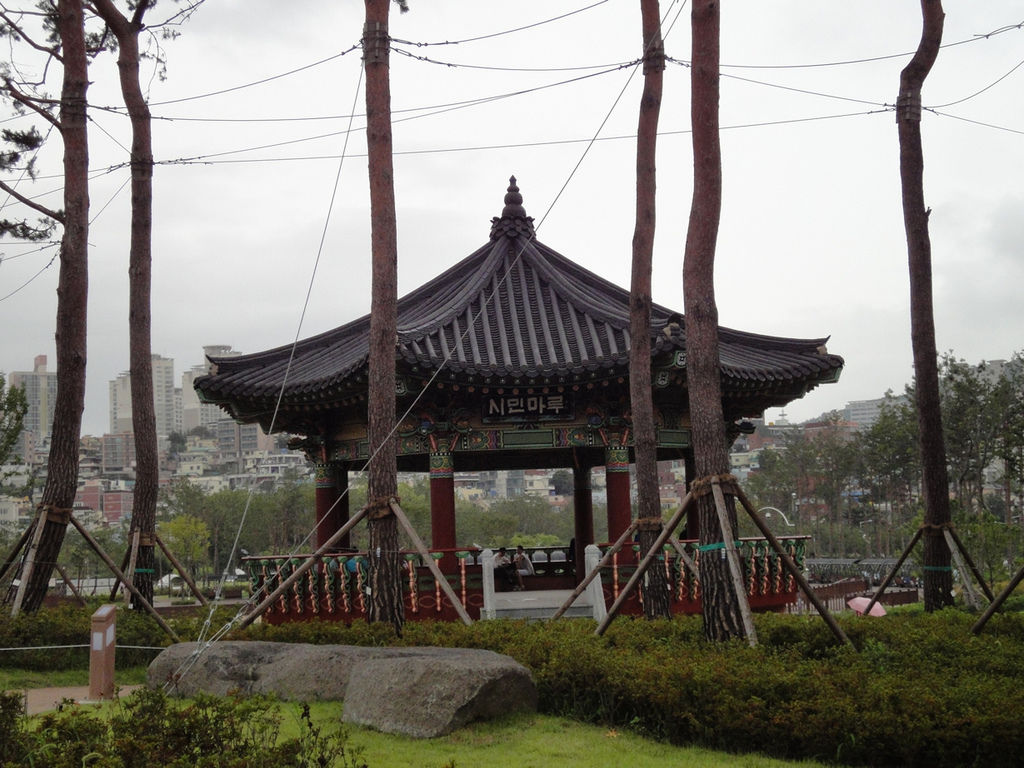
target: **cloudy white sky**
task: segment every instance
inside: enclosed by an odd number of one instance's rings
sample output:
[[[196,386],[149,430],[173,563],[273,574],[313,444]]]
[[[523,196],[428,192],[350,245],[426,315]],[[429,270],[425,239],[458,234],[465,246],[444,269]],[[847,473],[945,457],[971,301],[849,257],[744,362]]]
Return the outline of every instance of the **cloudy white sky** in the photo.
[[[203,344],[225,344],[251,353],[323,331],[364,314],[369,308],[369,215],[359,51],[363,11],[362,2],[209,0],[166,48],[168,78],[147,80],[156,126],[153,352],[175,358],[178,374],[201,361]],[[786,410],[795,421],[903,386],[912,375],[908,285],[893,111],[900,72],[921,35],[917,0],[795,1],[732,0],[723,7],[721,119],[725,193],[715,275],[721,323],[730,327],[784,336],[831,337],[828,348],[847,359],[841,382],[820,388]],[[637,0],[550,0],[515,3],[410,0],[409,14],[392,13],[391,34],[404,54],[391,54],[400,292],[407,292],[484,244],[511,175],[516,175],[539,239],[587,268],[628,287],[634,203],[634,142],[641,74],[617,65],[636,60],[641,48]],[[970,361],[1008,357],[1024,347],[1021,287],[1024,283],[1024,65],[1024,28],[979,37],[1024,22],[1020,0],[946,0],[945,46],[924,89],[925,176],[931,219],[938,346]],[[88,387],[84,433],[107,431],[107,383],[127,367],[128,123],[124,117],[95,108],[91,127],[92,207]],[[668,56],[659,146],[659,201],[654,300],[682,309],[681,267],[692,175],[689,123],[689,6],[662,0]],[[0,245],[0,371],[30,370],[35,354],[48,354],[53,367],[57,269],[52,250],[37,252],[4,240]],[[106,57],[92,65],[90,99],[95,106],[119,106],[114,60]],[[41,179],[30,189],[49,205],[59,207],[59,144],[40,156]],[[150,20],[173,6],[162,0]]]

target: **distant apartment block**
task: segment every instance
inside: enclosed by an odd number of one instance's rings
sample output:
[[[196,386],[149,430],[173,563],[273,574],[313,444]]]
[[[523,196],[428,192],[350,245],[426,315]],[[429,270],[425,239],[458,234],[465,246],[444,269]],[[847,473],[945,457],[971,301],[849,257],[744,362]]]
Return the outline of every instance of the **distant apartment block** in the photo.
[[[181,381],[181,397],[182,431],[186,433],[195,428],[201,426],[208,427],[225,418],[224,412],[217,406],[201,402],[192,385],[196,379],[209,373],[209,362],[204,362],[183,373]],[[232,349],[231,345],[205,345],[203,349],[205,358],[216,357],[236,357],[242,353]]]
[[[153,381],[154,409],[157,435],[164,438],[172,432],[181,430],[181,412],[174,407],[181,394],[177,394],[174,382],[174,360],[154,354],[151,359]],[[131,397],[131,372],[125,371],[109,384],[109,398],[110,434],[133,432]]]
[[[57,373],[47,371],[47,355],[36,355],[32,372],[11,372],[8,378],[8,385],[14,387],[22,387],[25,391],[28,407],[23,426],[23,432],[15,451],[27,461],[31,460],[30,453],[34,452],[35,446],[48,444],[52,425],[57,397]]]
[[[133,501],[133,492],[123,484],[103,479],[93,478],[80,483],[74,502],[76,516],[87,510],[95,513],[91,518],[93,524],[115,525],[125,518],[130,517]]]
[[[133,434],[129,431],[115,434],[106,434],[100,438],[101,472],[105,475],[134,474],[135,462],[135,443]]]
[[[886,403],[899,404],[904,403],[907,399],[905,395],[888,398],[884,397],[869,400],[849,401],[842,412],[844,420],[856,424],[858,429],[863,430],[869,429],[877,422],[882,408]]]

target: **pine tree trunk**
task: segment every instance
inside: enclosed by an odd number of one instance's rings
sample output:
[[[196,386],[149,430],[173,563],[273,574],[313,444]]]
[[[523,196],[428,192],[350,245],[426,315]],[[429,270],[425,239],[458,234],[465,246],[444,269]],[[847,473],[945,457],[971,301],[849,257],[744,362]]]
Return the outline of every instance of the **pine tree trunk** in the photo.
[[[683,277],[689,407],[697,477],[703,479],[730,472],[730,467],[722,407],[718,339],[718,320],[714,289],[714,261],[721,207],[722,185],[719,114],[720,15],[718,0],[696,0],[692,6],[691,120],[694,161],[694,186],[685,251]],[[744,636],[738,596],[733,585],[723,549],[703,550],[699,565],[705,638],[715,642]],[[701,546],[723,544],[723,535],[712,494],[704,493],[697,501]],[[734,497],[727,495],[729,523],[736,529]]]
[[[159,475],[158,443],[155,419],[151,337],[151,293],[153,168],[151,116],[139,82],[139,52],[138,37],[143,28],[142,19],[149,5],[139,4],[130,21],[119,12],[111,0],[95,0],[96,10],[113,31],[118,41],[118,65],[122,95],[129,115],[132,129],[131,170],[131,226],[129,264],[129,331],[132,416],[136,461],[131,532],[140,531],[140,544],[132,582],[149,603],[153,600],[154,541]],[[142,605],[135,605],[135,610],[144,611]]]
[[[904,220],[907,240],[910,281],[912,342],[915,370],[917,406],[922,463],[922,486],[925,505],[924,558],[924,594],[926,610],[933,611],[952,604],[952,578],[950,553],[941,529],[950,522],[949,487],[941,414],[932,294],[931,250],[928,223],[929,212],[924,203],[923,180],[924,165],[920,126],[921,112],[921,88],[936,59],[941,44],[944,16],[941,0],[921,0],[923,23],[922,37],[917,52],[901,74],[897,113]]]
[[[88,79],[82,0],[58,0],[58,30],[62,43],[64,71],[59,119],[64,146],[64,231],[61,243],[56,329],[57,393],[47,470],[47,481],[38,507],[45,513],[43,530],[21,608],[26,611],[36,611],[42,604],[61,548],[77,489],[79,439],[85,394],[86,348],[88,225],[88,152],[86,115]]]
[[[630,303],[630,399],[638,492],[639,545],[642,557],[648,552],[662,527],[651,377],[651,275],[656,212],[656,141],[662,94],[663,72],[665,67],[658,0],[641,0],[644,54],[644,83],[638,124],[636,221],[632,246],[632,269]],[[657,563],[649,570],[641,588],[645,616],[649,619],[671,616],[666,572]]]
[[[395,423],[397,264],[397,238],[393,171],[390,102],[388,14],[391,0],[365,0],[366,13],[363,40],[365,70],[372,242],[372,285],[369,354],[368,436],[371,459],[368,469],[369,545],[368,587],[369,591],[368,620],[391,623],[399,634],[404,620],[400,579],[401,557],[398,545],[397,520],[387,503],[397,492],[397,473]]]

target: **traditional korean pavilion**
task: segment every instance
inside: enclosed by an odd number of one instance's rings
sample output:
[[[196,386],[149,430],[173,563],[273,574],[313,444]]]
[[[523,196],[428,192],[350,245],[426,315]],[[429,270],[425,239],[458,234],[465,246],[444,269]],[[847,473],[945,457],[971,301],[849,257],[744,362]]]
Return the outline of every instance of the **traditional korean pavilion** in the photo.
[[[594,540],[590,482],[592,468],[606,468],[609,539],[614,541],[631,523],[629,468],[632,452],[629,394],[629,292],[588,271],[537,240],[513,177],[500,216],[491,220],[489,240],[471,255],[398,301],[397,376],[398,468],[430,473],[432,552],[458,552],[453,473],[496,469],[565,468],[574,472],[575,541],[579,551]],[[317,540],[323,542],[348,519],[347,494],[348,472],[362,470],[368,457],[367,421],[369,315],[297,344],[239,357],[211,358],[211,373],[194,382],[202,401],[219,405],[234,419],[302,437],[297,443],[317,466]],[[719,331],[724,427],[734,438],[743,419],[761,416],[766,408],[784,406],[820,384],[838,380],[844,360],[826,351],[826,338],[802,339],[775,337],[723,328]],[[659,459],[681,459],[693,466],[687,398],[685,321],[680,313],[654,304],[651,319],[653,393]]]

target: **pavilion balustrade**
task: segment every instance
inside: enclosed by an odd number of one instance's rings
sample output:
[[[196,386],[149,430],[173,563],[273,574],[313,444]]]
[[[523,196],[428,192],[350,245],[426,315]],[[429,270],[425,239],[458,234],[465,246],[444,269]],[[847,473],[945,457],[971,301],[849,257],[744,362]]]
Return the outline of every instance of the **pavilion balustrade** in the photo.
[[[324,556],[269,608],[262,619],[270,623],[319,619],[347,621],[366,617],[366,552],[347,552]],[[782,610],[797,599],[797,585],[763,538],[745,538],[737,541],[749,602],[755,610]],[[407,620],[458,620],[458,614],[418,552],[404,552],[404,611]],[[456,566],[444,568],[444,573],[460,603],[474,620],[480,618],[483,602],[482,551],[475,548],[432,549],[429,554],[440,565],[454,562]],[[528,547],[536,575],[525,578],[527,589],[572,589],[576,583],[574,562],[570,546]],[[700,580],[688,570],[673,548],[667,546],[657,566],[665,569],[671,594],[672,613],[698,613],[700,609]],[[290,576],[306,559],[304,555],[244,557],[255,603]],[[608,605],[616,599],[641,560],[637,544],[619,550],[600,576]],[[780,542],[799,567],[803,569],[807,536],[781,537]],[[680,542],[691,559],[699,564],[700,557],[719,556],[721,551],[699,552],[696,540]],[[633,594],[623,605],[622,613],[642,614],[641,595]],[[612,545],[598,545],[604,554]]]

